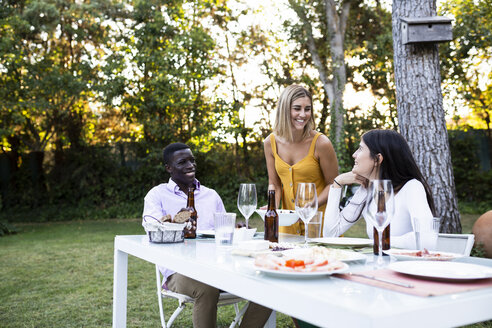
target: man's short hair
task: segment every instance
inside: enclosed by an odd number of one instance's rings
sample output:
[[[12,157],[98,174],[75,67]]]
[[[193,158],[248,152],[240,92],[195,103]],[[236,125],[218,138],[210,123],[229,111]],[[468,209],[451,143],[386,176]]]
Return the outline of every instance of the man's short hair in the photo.
[[[163,153],[163,160],[164,164],[169,164],[169,163],[172,159],[174,153],[181,150],[190,148],[189,146],[183,143],[174,143],[170,144],[164,148]]]

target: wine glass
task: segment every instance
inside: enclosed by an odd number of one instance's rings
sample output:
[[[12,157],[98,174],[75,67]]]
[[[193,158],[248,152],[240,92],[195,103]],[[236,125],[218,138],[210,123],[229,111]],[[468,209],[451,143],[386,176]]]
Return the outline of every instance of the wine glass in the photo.
[[[256,188],[255,184],[250,183],[246,183],[240,185],[237,203],[238,208],[241,213],[245,218],[246,224],[246,228],[249,228],[248,222],[249,218],[255,210],[257,206],[257,197]]]
[[[383,240],[382,235],[383,231],[390,222],[394,212],[394,194],[391,180],[373,180],[369,182],[368,191],[365,208],[364,209],[364,218],[368,219],[371,224],[375,227],[378,233],[379,244],[378,261],[377,259],[378,266],[382,266],[383,262],[382,254]]]
[[[305,244],[307,244],[307,239],[308,223],[314,216],[317,212],[318,204],[317,196],[316,187],[314,183],[299,183],[297,187],[297,192],[295,204],[295,208],[297,213],[301,219],[304,223],[305,227]]]

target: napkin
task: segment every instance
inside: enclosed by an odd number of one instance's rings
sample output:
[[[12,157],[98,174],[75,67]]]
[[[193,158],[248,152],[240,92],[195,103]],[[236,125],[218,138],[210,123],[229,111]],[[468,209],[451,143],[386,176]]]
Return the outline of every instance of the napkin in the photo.
[[[408,288],[374,280],[348,274],[336,274],[333,276],[340,278],[382,288],[400,292],[413,295],[426,297],[443,295],[464,292],[484,288],[492,288],[492,278],[463,281],[440,281],[416,278],[387,269],[380,269],[378,270],[374,270],[359,272],[359,273],[380,278],[392,280],[413,285],[413,288]]]

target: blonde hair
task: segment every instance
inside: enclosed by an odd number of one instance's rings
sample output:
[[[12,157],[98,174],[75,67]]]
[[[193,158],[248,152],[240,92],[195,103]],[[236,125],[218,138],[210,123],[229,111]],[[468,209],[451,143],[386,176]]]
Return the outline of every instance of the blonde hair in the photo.
[[[312,95],[307,89],[299,85],[289,85],[281,94],[277,106],[275,121],[273,129],[274,134],[291,142],[293,142],[293,137],[291,123],[291,111],[292,103],[299,98],[308,97],[311,103],[311,112],[312,110]],[[303,139],[309,136],[311,130],[315,129],[314,115],[312,114],[308,123],[304,128],[303,135],[302,134]]]

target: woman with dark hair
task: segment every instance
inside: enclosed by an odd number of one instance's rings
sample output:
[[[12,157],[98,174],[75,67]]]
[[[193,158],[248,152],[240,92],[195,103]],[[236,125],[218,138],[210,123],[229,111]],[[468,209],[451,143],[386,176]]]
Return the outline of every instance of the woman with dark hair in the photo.
[[[301,182],[308,182],[315,183],[318,197],[318,206],[320,211],[324,211],[328,196],[329,186],[333,182],[333,178],[338,175],[338,164],[334,149],[328,137],[319,132],[315,131],[312,97],[310,91],[299,85],[290,85],[282,93],[278,102],[273,132],[264,141],[264,148],[269,180],[269,189],[275,190],[277,208],[282,200],[281,208],[285,209],[294,210],[297,186]],[[295,234],[303,234],[304,224],[297,223],[288,227],[280,227],[280,232]]]
[[[369,180],[380,179],[391,179],[395,195],[395,212],[392,219],[390,233],[393,246],[409,247],[413,241],[413,219],[429,220],[429,226],[435,211],[434,203],[430,190],[417,165],[406,141],[399,133],[393,130],[372,130],[362,135],[359,147],[353,155],[355,161],[352,171],[338,175],[330,189],[327,208],[325,214],[324,236],[332,237],[341,235],[359,219],[364,208],[367,194],[367,185]],[[339,204],[342,186],[356,183],[361,185],[345,208],[340,212]],[[372,238],[373,226],[366,221],[366,228],[368,236]]]

